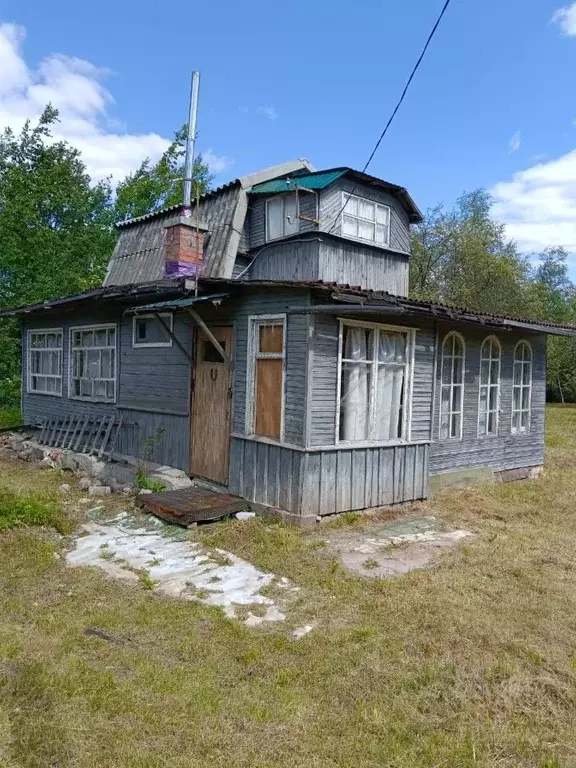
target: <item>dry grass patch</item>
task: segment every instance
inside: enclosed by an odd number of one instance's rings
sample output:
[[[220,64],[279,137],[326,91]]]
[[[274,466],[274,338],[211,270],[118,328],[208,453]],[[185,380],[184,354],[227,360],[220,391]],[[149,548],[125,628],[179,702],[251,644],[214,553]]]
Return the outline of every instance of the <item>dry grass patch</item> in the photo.
[[[436,567],[386,581],[349,576],[322,550],[323,527],[308,534],[263,520],[222,524],[196,534],[207,544],[226,549],[301,586],[293,611],[293,621],[320,624],[311,634],[296,642],[282,624],[251,630],[202,605],[159,598],[139,582],[132,586],[107,579],[96,569],[67,569],[60,560],[62,542],[39,536],[32,530],[12,529],[0,537],[0,765],[36,768],[54,765],[87,768],[147,768],[180,767],[283,768],[353,766],[360,768],[570,768],[576,764],[576,557],[575,409],[549,410],[549,451],[546,475],[539,481],[474,489],[448,494],[414,508],[419,515],[434,514],[448,525],[475,530],[475,538],[444,554]],[[28,488],[45,474],[28,470]],[[337,524],[370,525],[364,518]],[[8,469],[0,464],[0,486]]]

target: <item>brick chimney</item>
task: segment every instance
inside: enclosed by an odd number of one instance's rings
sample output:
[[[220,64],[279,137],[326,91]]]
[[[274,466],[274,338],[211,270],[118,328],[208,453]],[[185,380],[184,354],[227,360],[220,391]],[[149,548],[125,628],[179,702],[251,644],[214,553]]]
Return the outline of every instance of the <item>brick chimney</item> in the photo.
[[[204,240],[207,228],[188,217],[180,216],[169,221],[165,227],[164,243],[165,265],[164,274],[165,278],[189,277],[194,278],[200,273],[203,261]]]

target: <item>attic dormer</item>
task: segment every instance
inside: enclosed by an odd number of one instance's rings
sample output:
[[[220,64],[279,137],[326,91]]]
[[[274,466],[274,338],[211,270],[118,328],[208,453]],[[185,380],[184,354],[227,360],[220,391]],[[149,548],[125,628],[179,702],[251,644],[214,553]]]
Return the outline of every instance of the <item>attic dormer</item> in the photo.
[[[421,220],[421,214],[404,188],[347,168],[317,172],[299,172],[255,186],[249,192],[249,207],[245,235],[248,247],[246,276],[254,279],[319,280],[357,285],[365,289],[384,290],[400,295],[407,295],[410,251],[410,225]]]

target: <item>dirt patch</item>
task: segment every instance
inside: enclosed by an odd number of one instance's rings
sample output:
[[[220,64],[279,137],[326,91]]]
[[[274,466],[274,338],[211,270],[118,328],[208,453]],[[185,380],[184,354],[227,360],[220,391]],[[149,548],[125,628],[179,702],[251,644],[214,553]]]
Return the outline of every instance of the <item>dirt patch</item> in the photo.
[[[364,528],[336,531],[326,538],[325,550],[337,555],[343,565],[348,571],[370,577],[385,577],[399,575],[431,565],[442,551],[456,546],[458,542],[472,535],[468,530],[443,531],[435,517],[427,517],[410,517],[391,523],[373,523]]]

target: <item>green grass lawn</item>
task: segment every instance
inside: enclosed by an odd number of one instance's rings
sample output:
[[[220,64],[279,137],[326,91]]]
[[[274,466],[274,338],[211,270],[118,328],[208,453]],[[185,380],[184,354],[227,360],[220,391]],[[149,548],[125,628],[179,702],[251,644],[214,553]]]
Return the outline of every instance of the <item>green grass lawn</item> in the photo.
[[[21,412],[19,407],[15,406],[16,407],[6,408],[0,409],[0,429],[17,426],[21,423]]]
[[[196,535],[290,579],[302,587],[292,611],[298,623],[318,622],[318,628],[297,642],[282,623],[252,630],[203,605],[159,598],[142,584],[132,586],[106,579],[98,570],[65,568],[61,559],[68,540],[47,528],[17,527],[0,534],[0,765],[4,768],[207,768],[328,768],[339,766],[362,768],[573,768],[576,756],[576,408],[549,408],[547,468],[542,480],[456,491],[415,507],[419,514],[434,514],[451,526],[470,529],[477,535],[444,555],[436,567],[391,580],[353,578],[322,552],[323,526],[307,533],[263,522],[224,524]],[[5,461],[0,463],[0,486],[13,493],[33,491],[48,499],[62,479],[56,474]],[[80,519],[71,494],[68,518]],[[108,640],[94,635],[92,629],[103,630]]]

